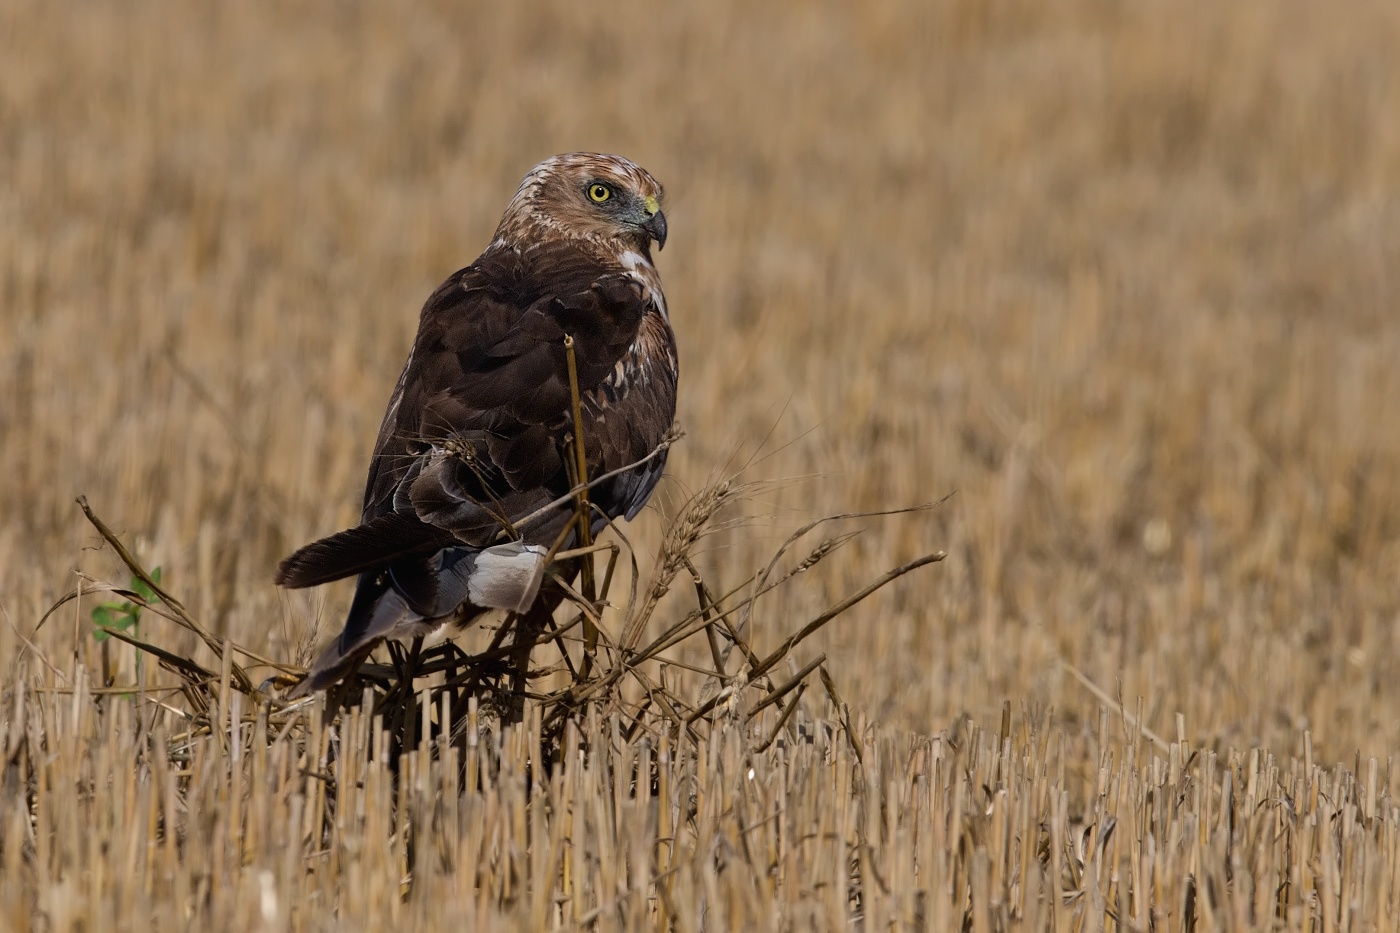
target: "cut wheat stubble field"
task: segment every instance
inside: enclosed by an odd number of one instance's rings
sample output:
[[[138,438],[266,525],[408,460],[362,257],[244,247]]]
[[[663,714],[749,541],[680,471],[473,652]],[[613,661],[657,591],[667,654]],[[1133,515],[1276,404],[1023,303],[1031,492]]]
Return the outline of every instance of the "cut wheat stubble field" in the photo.
[[[421,5],[411,17],[386,4],[15,3],[0,11],[0,927],[17,930],[446,928],[687,929],[902,927],[993,929],[1394,929],[1400,909],[1397,790],[1400,524],[1400,63],[1400,17],[1389,4],[1017,3],[690,5]],[[508,729],[457,693],[398,698],[415,721],[311,705],[287,711],[238,688],[308,658],[342,621],[350,588],[287,594],[270,583],[275,563],[299,543],[353,522],[374,431],[428,291],[481,250],[522,171],[547,154],[574,149],[621,152],[667,185],[670,243],[658,259],[680,344],[682,427],[654,505],[624,531],[638,560],[640,604],[669,552],[674,581],[638,637],[649,646],[699,607],[691,569],[667,549],[698,499],[736,478],[684,556],[716,597],[740,590],[794,531],[819,516],[946,501],[930,511],[823,527],[779,564],[786,574],[831,535],[841,544],[756,603],[745,638],[757,659],[890,569],[937,550],[947,558],[894,581],[795,645],[762,683],[715,698],[712,648],[702,630],[570,721],[535,699]],[[80,495],[208,638],[159,614],[118,612],[132,574],[73,501]],[[212,676],[204,688],[92,626],[104,602],[111,621]],[[532,695],[566,690],[572,677],[546,644]],[[632,578],[624,555],[604,631],[616,635]],[[725,670],[741,683],[755,665],[734,650]],[[494,628],[464,635],[464,651],[486,651]],[[75,587],[87,594],[38,621]]]

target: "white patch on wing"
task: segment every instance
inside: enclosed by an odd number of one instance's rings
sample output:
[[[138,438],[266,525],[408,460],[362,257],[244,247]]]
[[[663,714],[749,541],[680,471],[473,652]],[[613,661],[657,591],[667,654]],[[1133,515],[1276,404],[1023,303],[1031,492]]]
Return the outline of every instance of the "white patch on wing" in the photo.
[[[641,267],[651,267],[651,265],[644,256],[628,249],[621,254],[620,259],[623,266],[630,271],[635,272]]]
[[[475,565],[468,579],[469,599],[473,605],[484,608],[506,609],[516,612],[525,612],[533,604],[545,571],[544,559],[548,549],[543,547],[512,542],[485,549],[476,555]]]

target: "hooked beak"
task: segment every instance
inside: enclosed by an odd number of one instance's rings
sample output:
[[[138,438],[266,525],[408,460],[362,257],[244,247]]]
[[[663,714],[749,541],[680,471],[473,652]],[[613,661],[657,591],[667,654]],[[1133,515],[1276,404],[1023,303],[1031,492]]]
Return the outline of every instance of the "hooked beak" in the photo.
[[[667,237],[667,221],[663,212],[656,210],[640,225],[640,229],[646,233],[651,239],[656,241],[659,250],[664,248]]]

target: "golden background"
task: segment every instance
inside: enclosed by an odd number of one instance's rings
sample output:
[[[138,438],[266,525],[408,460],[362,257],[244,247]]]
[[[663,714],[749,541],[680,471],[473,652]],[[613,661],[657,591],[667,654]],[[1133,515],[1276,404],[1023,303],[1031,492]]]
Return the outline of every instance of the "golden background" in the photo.
[[[521,175],[540,158],[574,148],[620,152],[665,183],[671,242],[658,259],[680,345],[682,440],[655,501],[633,530],[645,557],[666,517],[710,477],[749,463],[744,477],[789,480],[746,505],[747,523],[708,539],[703,566],[719,582],[749,574],[796,525],[828,512],[910,505],[956,494],[933,513],[878,522],[768,612],[765,646],[829,601],[919,551],[946,547],[949,560],[901,581],[815,638],[851,706],[899,731],[940,732],[965,715],[992,725],[1002,706],[1053,711],[1054,730],[1073,747],[1101,706],[1071,667],[1165,734],[1208,746],[1299,752],[1307,729],[1322,761],[1391,755],[1400,744],[1400,272],[1400,9],[1390,3],[1042,2],[477,4],[123,2],[83,4],[6,0],[0,21],[0,657],[13,659],[78,567],[98,580],[125,580],[72,501],[81,493],[212,630],[277,658],[298,659],[338,627],[351,587],[288,595],[270,582],[276,562],[297,545],[354,521],[374,432],[428,292],[483,247]],[[71,605],[47,624],[35,644],[58,669],[70,671],[82,617]],[[194,642],[177,631],[151,632],[171,646]]]

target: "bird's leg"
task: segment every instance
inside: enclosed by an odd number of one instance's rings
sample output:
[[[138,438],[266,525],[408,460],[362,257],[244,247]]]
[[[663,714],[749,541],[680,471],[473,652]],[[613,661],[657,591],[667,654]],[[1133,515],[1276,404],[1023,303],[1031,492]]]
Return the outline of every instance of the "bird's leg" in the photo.
[[[405,655],[402,645],[391,642],[391,647],[398,650],[393,652],[399,681],[395,688],[399,692],[400,700],[398,707],[399,714],[398,733],[400,740],[399,748],[395,752],[395,758],[404,751],[416,747],[417,739],[413,733],[418,721],[418,713],[415,703],[414,681],[420,662],[423,636],[416,636]]]
[[[405,683],[411,693],[414,680],[417,676],[421,661],[424,636],[420,635],[413,639],[406,661],[404,669]]]

